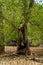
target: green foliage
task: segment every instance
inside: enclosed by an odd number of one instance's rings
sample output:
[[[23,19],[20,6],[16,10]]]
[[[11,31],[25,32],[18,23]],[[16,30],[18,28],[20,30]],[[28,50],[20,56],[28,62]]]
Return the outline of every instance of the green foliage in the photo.
[[[30,2],[30,0],[0,0],[0,9],[2,11],[2,16],[4,17],[2,20],[3,22],[2,24],[3,24],[3,31],[2,31],[4,35],[4,39],[5,41],[8,41],[8,40],[14,40],[14,39],[18,39],[18,33],[17,33],[17,30],[12,25],[11,23],[15,24],[16,25],[16,27],[22,27],[24,21],[24,17],[23,14],[24,14],[24,10],[25,12],[29,11],[29,2]],[[27,28],[29,28],[27,29],[28,37],[29,40],[32,40],[32,44],[37,45],[37,44],[40,44],[43,39],[43,5],[39,5],[39,4],[34,4],[33,8],[31,9],[32,12],[31,12],[30,19],[28,20],[28,25]],[[0,33],[0,37],[2,36],[1,33]],[[1,26],[0,26],[0,29],[1,29]],[[1,31],[0,32],[1,32]],[[33,40],[32,39],[33,39]]]
[[[28,26],[28,30],[30,31],[28,32],[29,34],[28,33],[30,39],[33,39],[33,41],[32,44],[35,44],[36,45],[36,44],[39,44],[42,43],[42,40],[43,40],[43,6],[38,4],[35,4],[32,9],[31,16],[30,16],[29,26]],[[35,40],[34,40],[35,39]]]

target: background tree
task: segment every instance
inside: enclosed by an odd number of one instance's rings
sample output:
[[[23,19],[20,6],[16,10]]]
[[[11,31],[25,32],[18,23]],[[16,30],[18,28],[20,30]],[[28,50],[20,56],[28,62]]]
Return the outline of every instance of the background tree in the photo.
[[[4,38],[3,27],[3,20],[2,16],[2,12],[0,9],[0,52],[4,51]],[[1,5],[0,8],[1,9]]]

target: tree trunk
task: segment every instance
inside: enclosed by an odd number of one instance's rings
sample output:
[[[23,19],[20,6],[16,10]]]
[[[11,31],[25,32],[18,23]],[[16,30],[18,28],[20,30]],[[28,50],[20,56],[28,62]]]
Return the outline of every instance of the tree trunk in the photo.
[[[31,8],[33,7],[34,1],[35,0],[30,0],[30,4],[29,4],[28,3],[27,0],[24,0],[27,2],[25,2],[22,0],[24,5],[24,15],[23,13],[24,19],[24,23],[22,27],[17,31],[19,31],[18,34],[18,38],[19,36],[18,41],[18,50],[17,48],[18,53],[23,53],[27,55],[28,54],[30,54],[29,45],[30,44],[28,40],[27,31],[27,24],[29,23],[27,23],[31,13]],[[22,33],[23,39],[23,41],[20,36],[21,36],[21,32]],[[27,7],[29,10],[28,12]],[[29,5],[29,6],[29,7],[27,6]],[[22,44],[23,42],[23,46]]]
[[[29,45],[29,43],[27,35],[27,23],[23,23],[25,24],[22,26],[23,27],[19,29],[18,36],[19,37],[18,40],[18,44],[17,53],[20,54],[27,54],[25,55],[30,54]],[[21,34],[22,32],[23,39],[21,38]]]

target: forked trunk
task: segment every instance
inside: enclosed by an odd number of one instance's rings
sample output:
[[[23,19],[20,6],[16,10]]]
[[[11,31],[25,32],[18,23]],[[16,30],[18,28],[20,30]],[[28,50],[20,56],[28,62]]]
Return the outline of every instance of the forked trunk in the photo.
[[[27,23],[24,23],[23,27],[19,29],[18,36],[18,44],[17,53],[20,54],[27,54],[25,55],[30,54],[29,45],[27,34]],[[21,34],[22,32],[23,39],[21,38]]]

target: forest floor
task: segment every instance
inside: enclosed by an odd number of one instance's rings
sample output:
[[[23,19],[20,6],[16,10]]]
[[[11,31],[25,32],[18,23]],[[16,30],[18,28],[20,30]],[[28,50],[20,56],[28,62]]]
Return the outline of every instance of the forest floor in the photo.
[[[16,46],[14,49],[14,47],[10,48],[12,47],[7,48],[9,47],[5,47],[5,53],[1,54],[0,55],[0,65],[43,65],[43,62],[41,62],[29,59],[29,57],[24,55],[17,55],[19,56],[15,55],[16,51],[15,53],[16,50]]]

